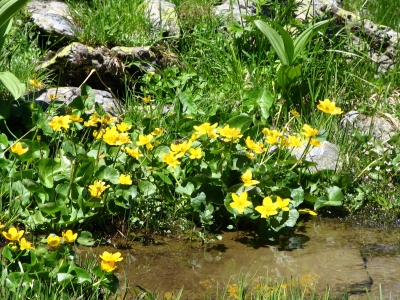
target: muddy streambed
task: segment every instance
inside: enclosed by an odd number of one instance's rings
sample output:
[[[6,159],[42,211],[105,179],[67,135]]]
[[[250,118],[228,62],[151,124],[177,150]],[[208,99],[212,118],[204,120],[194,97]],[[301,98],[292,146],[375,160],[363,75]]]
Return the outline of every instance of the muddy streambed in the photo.
[[[282,239],[279,243],[256,243],[253,237],[244,233],[226,232],[221,234],[222,241],[216,240],[202,247],[195,243],[184,242],[168,238],[160,238],[149,246],[136,241],[128,244],[128,249],[117,249],[124,255],[124,261],[119,263],[131,287],[141,287],[153,292],[157,291],[161,293],[176,291],[184,287],[183,299],[199,299],[212,298],[229,284],[237,283],[240,276],[249,275],[247,282],[251,283],[252,288],[257,286],[260,277],[268,274],[270,282],[279,281],[283,278],[293,278],[305,287],[315,287],[319,291],[324,291],[327,285],[335,295],[343,295],[346,291],[352,294],[351,299],[367,299],[365,292],[367,288],[374,299],[378,296],[380,285],[385,299],[397,299],[400,295],[400,230],[387,231],[379,229],[358,228],[344,222],[324,220],[312,220],[297,227],[293,235]],[[111,247],[99,247],[91,250],[95,253],[105,251],[117,251]],[[124,275],[119,273],[120,279],[124,280]],[[80,248],[86,252],[88,248]]]

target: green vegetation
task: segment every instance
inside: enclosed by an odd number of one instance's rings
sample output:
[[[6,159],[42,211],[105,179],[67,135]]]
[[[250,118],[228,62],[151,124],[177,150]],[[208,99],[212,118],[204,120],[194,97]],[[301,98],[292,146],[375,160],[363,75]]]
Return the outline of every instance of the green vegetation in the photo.
[[[115,292],[118,281],[113,273],[119,255],[103,254],[100,266],[79,265],[69,243],[68,229],[79,232],[78,244],[87,245],[105,242],[99,232],[111,234],[124,227],[124,234],[142,232],[164,234],[176,229],[181,224],[201,226],[203,230],[196,233],[202,242],[207,242],[207,235],[219,229],[248,229],[257,231],[258,237],[274,240],[278,231],[295,226],[300,214],[324,214],[326,207],[341,213],[354,213],[368,206],[398,213],[400,206],[399,174],[400,149],[397,135],[384,143],[368,134],[348,131],[340,122],[342,113],[356,109],[375,118],[387,113],[399,119],[400,105],[396,88],[400,82],[398,65],[377,77],[377,65],[370,60],[368,50],[353,45],[351,37],[328,20],[304,25],[292,17],[293,0],[284,5],[276,1],[270,3],[270,20],[260,16],[246,18],[246,25],[228,21],[224,30],[220,29],[221,20],[212,14],[213,2],[200,0],[175,1],[181,32],[180,38],[172,42],[151,29],[144,4],[139,1],[101,1],[70,1],[74,19],[83,30],[77,35],[80,41],[93,46],[138,46],[151,44],[170,56],[170,66],[141,75],[135,82],[127,82],[125,101],[127,112],[115,119],[94,103],[94,92],[89,86],[82,85],[82,95],[67,106],[55,96],[47,110],[28,99],[15,105],[15,100],[27,90],[25,83],[35,90],[52,83],[47,77],[56,75],[35,71],[43,54],[37,44],[36,30],[23,13],[16,14],[20,6],[15,6],[0,25],[2,51],[0,63],[1,96],[0,111],[0,220],[5,229],[3,236],[11,242],[3,249],[2,286],[12,287],[3,296],[8,299],[24,293],[29,297],[44,298],[55,288],[55,295],[66,297],[77,295],[95,299],[100,291]],[[341,162],[335,170],[313,172],[315,164],[305,160],[307,151],[322,145],[327,140],[340,146]],[[15,227],[48,235],[48,239],[30,244]],[[1,0],[0,14],[5,3],[25,3],[17,0]],[[37,271],[44,276],[44,286],[39,285]],[[400,17],[394,15],[384,21],[399,22]],[[264,294],[256,294],[254,299],[265,298]],[[247,288],[241,287],[241,294],[243,299]],[[89,115],[85,112],[94,108],[96,112]],[[384,19],[380,11],[374,18]],[[21,284],[33,279],[33,285]],[[8,24],[13,14],[14,26]],[[281,298],[281,293],[271,299]]]
[[[357,13],[361,16],[371,20],[376,23],[385,25],[390,27],[394,30],[398,32],[400,24],[399,18],[400,14],[400,0],[378,0],[374,1],[370,0],[342,0],[343,8],[350,11]]]

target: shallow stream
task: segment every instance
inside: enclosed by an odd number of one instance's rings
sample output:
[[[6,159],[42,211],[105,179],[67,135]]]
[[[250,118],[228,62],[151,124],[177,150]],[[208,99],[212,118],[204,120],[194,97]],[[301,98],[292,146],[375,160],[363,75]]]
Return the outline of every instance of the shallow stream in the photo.
[[[124,256],[123,262],[119,263],[131,287],[140,287],[155,292],[162,293],[176,291],[184,287],[183,299],[209,299],[222,292],[227,285],[237,283],[239,278],[248,275],[247,281],[252,289],[256,287],[260,277],[268,274],[270,282],[291,278],[299,282],[304,288],[313,287],[322,293],[328,285],[334,295],[343,295],[347,290],[351,295],[350,299],[367,299],[365,292],[367,289],[374,300],[379,294],[380,284],[384,300],[400,298],[400,229],[388,231],[380,229],[357,228],[345,222],[324,220],[311,220],[297,227],[293,235],[282,239],[279,244],[257,244],[252,236],[235,232],[223,232],[221,241],[216,240],[201,247],[196,243],[183,242],[175,239],[160,238],[149,246],[139,242],[131,242],[127,250],[119,250]],[[97,253],[116,250],[109,247],[99,247],[92,250]],[[124,278],[120,272],[120,279]]]

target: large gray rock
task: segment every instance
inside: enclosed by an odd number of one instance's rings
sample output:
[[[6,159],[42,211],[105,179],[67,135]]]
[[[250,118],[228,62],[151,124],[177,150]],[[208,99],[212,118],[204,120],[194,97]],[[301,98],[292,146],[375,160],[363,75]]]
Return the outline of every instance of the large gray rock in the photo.
[[[225,21],[230,21],[234,20],[238,22],[243,25],[246,23],[241,15],[255,16],[256,10],[256,6],[254,2],[246,0],[242,0],[234,1],[226,0],[220,5],[216,6],[213,10],[214,14],[218,16]]]
[[[311,171],[314,172],[322,170],[336,170],[340,165],[339,158],[339,154],[340,150],[338,146],[327,141],[323,141],[319,147],[315,147],[311,146],[308,151],[305,157],[305,161],[313,162],[317,164],[316,166],[310,168]],[[302,148],[298,147],[293,148],[293,153],[296,157],[298,159],[303,156],[303,154],[306,148],[304,144]]]
[[[379,116],[371,117],[364,115],[357,111],[350,111],[343,116],[342,122],[342,126],[353,131],[360,133],[364,135],[369,135],[380,140],[384,142],[388,141],[392,136],[399,132],[400,128],[400,121],[388,114],[384,114],[383,116]]]
[[[59,45],[63,45],[67,44],[71,41],[76,40],[76,33],[78,29],[74,24],[67,5],[62,2],[54,1],[32,0],[27,5],[28,12],[32,14],[32,18],[34,22],[38,27],[42,34],[47,37],[51,42],[55,42]]]
[[[163,36],[173,36],[178,37],[180,33],[179,22],[177,14],[175,9],[175,5],[167,1],[159,0],[146,0],[147,8],[147,12],[149,16],[151,22],[153,26],[153,30],[157,31],[163,34]]]
[[[149,47],[116,47],[110,50],[105,47],[94,48],[75,42],[58,51],[56,55],[41,65],[40,68],[50,70],[59,76],[60,80],[59,85],[64,86],[80,86],[86,79],[86,83],[93,88],[100,89],[105,89],[104,83],[109,88],[116,93],[125,91],[126,78],[132,79],[133,74],[138,76],[149,70],[154,70],[155,66],[160,67],[171,62],[165,55],[155,48]],[[87,78],[92,69],[96,70],[97,74],[92,74],[88,80]]]
[[[44,110],[48,108],[51,102],[52,101],[56,101],[57,104],[62,104],[69,105],[76,97],[81,95],[81,90],[77,87],[60,87],[56,88],[52,88],[28,94],[25,98],[35,102],[39,104]],[[125,105],[119,100],[114,98],[111,93],[103,90],[98,90],[94,89],[95,99],[95,103],[98,103],[104,110],[106,112],[114,116],[118,116],[122,115],[125,111]],[[91,113],[95,110],[87,110],[87,113]],[[56,99],[50,99],[56,97]]]

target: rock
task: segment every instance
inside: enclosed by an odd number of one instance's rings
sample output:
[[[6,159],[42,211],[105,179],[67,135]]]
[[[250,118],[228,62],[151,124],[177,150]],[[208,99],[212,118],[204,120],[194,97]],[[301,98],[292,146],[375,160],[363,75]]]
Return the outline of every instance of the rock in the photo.
[[[55,43],[59,46],[65,45],[72,41],[76,40],[75,32],[79,29],[75,25],[69,11],[68,7],[64,2],[53,1],[31,0],[27,6],[28,12],[32,14],[33,22],[37,25],[43,36],[44,36],[53,43]]]
[[[382,117],[379,116],[371,117],[364,115],[357,111],[350,111],[343,116],[342,122],[342,126],[353,131],[359,132],[364,135],[370,135],[380,140],[384,143],[390,139],[394,135],[399,132],[400,128],[400,121],[388,114],[386,114]]]
[[[234,1],[226,0],[223,4],[216,6],[213,10],[215,15],[219,16],[225,21],[231,18],[243,25],[247,22],[243,19],[241,15],[255,16],[256,12],[256,6],[254,2],[244,0]]]
[[[80,95],[81,91],[78,87],[60,87],[58,88],[52,88],[29,94],[24,98],[30,99],[36,102],[45,110],[49,107],[51,101],[50,99],[50,95],[54,95],[58,97],[57,98],[56,103],[60,104],[64,103],[67,105],[71,103],[76,97]],[[98,90],[94,89],[95,98],[95,102],[101,105],[102,108],[108,113],[114,116],[118,116],[122,115],[125,111],[125,105],[119,100],[114,98],[109,92],[102,90]],[[86,113],[91,113],[95,110],[91,110]]]
[[[319,147],[315,147],[311,146],[305,158],[307,161],[316,163],[317,165],[309,169],[313,172],[316,172],[322,170],[336,170],[340,164],[339,159],[339,153],[340,151],[338,146],[327,141],[323,141]],[[302,156],[305,150],[305,143],[302,148],[297,147],[293,148],[293,153],[298,160]]]
[[[169,37],[173,36],[178,37],[180,33],[179,22],[177,14],[176,15],[175,5],[169,2],[161,0],[146,0],[147,6],[147,12],[150,18],[150,20],[154,28],[153,29],[160,32],[165,37]]]
[[[98,89],[105,89],[104,84],[115,93],[123,94],[126,88],[125,83],[126,78],[132,79],[132,74],[139,76],[145,72],[144,70],[154,70],[155,64],[159,67],[169,62],[160,51],[151,47],[115,47],[110,50],[105,47],[94,48],[75,42],[58,51],[58,53],[48,61],[44,62],[39,68],[53,71],[60,80],[59,85],[64,86],[79,86],[85,81],[92,70],[95,69],[98,75],[92,74],[86,83],[93,88]]]

